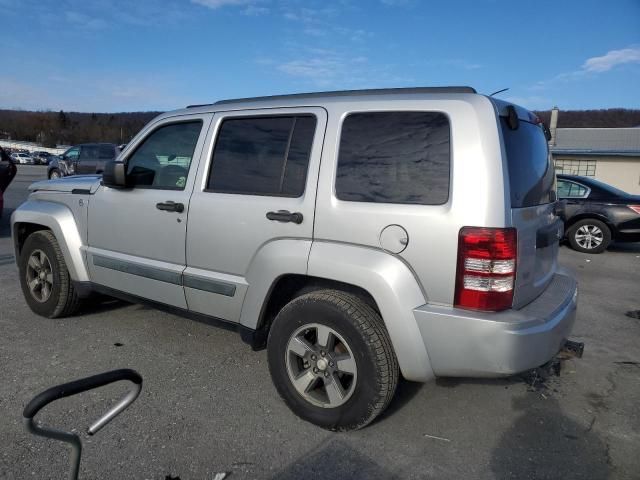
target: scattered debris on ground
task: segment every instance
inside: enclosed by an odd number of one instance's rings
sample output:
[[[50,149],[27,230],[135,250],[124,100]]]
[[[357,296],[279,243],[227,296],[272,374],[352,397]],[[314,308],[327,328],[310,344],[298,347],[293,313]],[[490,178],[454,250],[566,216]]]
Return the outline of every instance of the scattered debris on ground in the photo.
[[[532,392],[539,392],[541,393],[549,389],[547,382],[552,377],[559,377],[562,367],[562,358],[556,357],[549,362],[541,366],[522,373],[518,377],[528,385],[527,391]]]
[[[443,437],[440,437],[427,434],[423,434],[424,437],[433,439],[448,442],[452,441],[451,440]]]

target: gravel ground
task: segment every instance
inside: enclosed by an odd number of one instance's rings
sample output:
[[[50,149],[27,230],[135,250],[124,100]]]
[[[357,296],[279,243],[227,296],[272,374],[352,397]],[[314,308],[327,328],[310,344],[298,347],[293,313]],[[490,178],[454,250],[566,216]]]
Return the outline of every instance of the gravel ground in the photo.
[[[424,385],[404,382],[388,411],[367,429],[346,434],[329,433],[297,419],[282,403],[270,381],[265,352],[252,352],[237,334],[141,306],[115,301],[95,302],[74,318],[50,321],[36,316],[27,308],[19,288],[8,231],[9,212],[25,199],[27,184],[46,175],[43,167],[20,166],[19,174],[5,195],[5,214],[0,223],[0,434],[0,479],[63,478],[67,471],[68,449],[60,443],[30,436],[22,425],[21,412],[30,397],[52,385],[115,368],[132,367],[144,375],[143,393],[134,405],[94,437],[84,437],[81,478],[213,479],[217,472],[228,472],[231,479],[360,478],[477,478],[520,479],[561,478],[640,478],[640,320],[625,316],[626,311],[640,310],[640,244],[614,246],[603,255],[584,255],[562,247],[559,260],[577,273],[580,284],[579,314],[572,339],[586,342],[584,358],[562,361],[559,375],[525,375],[499,380],[443,379]],[[54,403],[38,415],[43,424],[82,431],[125,391],[124,385],[115,385]]]

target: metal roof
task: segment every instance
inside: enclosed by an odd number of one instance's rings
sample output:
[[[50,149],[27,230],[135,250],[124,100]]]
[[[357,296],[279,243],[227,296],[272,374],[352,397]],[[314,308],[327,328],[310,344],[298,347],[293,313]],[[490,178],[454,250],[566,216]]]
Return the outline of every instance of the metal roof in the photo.
[[[556,133],[556,143],[550,147],[553,154],[594,155],[640,156],[640,128],[557,128]]]
[[[578,149],[559,149],[552,147],[550,149],[552,154],[557,156],[560,155],[591,156],[615,156],[638,157],[640,158],[640,152],[631,150],[600,150]]]

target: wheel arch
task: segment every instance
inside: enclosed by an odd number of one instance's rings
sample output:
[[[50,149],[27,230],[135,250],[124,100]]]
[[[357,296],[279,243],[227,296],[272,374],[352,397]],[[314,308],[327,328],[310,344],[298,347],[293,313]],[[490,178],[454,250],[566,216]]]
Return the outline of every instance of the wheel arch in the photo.
[[[24,242],[29,235],[40,230],[48,230],[52,232],[59,244],[71,279],[75,281],[90,281],[84,258],[83,244],[73,214],[69,208],[64,205],[52,202],[28,200],[13,212],[11,219],[11,230],[15,255],[18,260]]]
[[[253,317],[255,324],[246,326],[255,329],[253,348],[264,347],[271,323],[281,308],[294,298],[304,293],[328,288],[347,292],[359,298],[376,310],[381,316],[391,339],[402,372],[406,379],[417,381],[428,381],[434,377],[427,352],[412,310],[426,303],[422,290],[409,268],[398,258],[379,250],[327,242],[314,242],[309,257],[306,273],[288,273],[278,276],[270,284],[259,309]],[[243,318],[253,318],[243,309]]]

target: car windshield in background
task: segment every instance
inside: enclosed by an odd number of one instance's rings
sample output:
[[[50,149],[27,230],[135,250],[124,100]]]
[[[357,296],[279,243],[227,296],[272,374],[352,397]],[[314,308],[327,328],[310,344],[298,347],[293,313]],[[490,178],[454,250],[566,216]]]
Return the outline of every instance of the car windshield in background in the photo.
[[[500,117],[501,124],[507,159],[509,176],[512,208],[518,208],[534,206],[551,202],[553,199],[551,194],[555,177],[555,173],[550,163],[547,144],[543,130],[537,125],[520,120],[518,129],[513,130],[508,126],[506,118]]]

